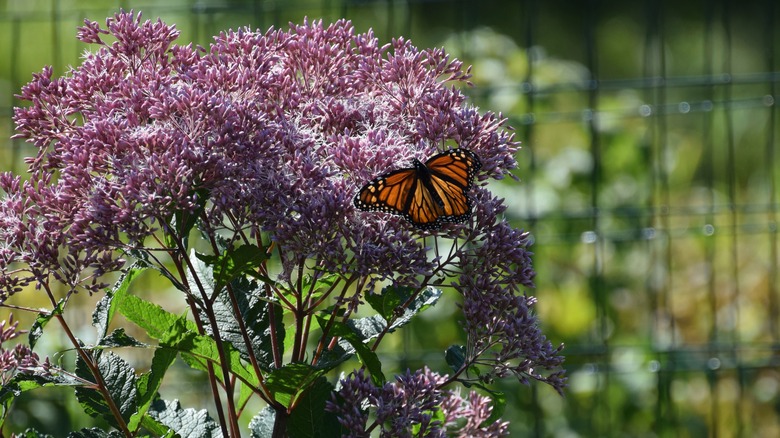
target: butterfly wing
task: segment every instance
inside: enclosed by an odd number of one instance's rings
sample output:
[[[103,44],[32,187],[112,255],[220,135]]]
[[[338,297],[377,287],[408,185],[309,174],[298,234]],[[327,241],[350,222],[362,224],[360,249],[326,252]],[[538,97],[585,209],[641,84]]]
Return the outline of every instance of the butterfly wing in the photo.
[[[417,171],[417,181],[413,191],[410,194],[408,206],[403,214],[406,218],[416,226],[423,229],[435,229],[440,227],[442,217],[446,216],[446,212],[442,205],[441,200],[436,197],[435,192],[431,191],[429,186],[424,183],[424,177],[420,174],[427,171],[419,169],[423,166],[420,162]]]
[[[365,211],[379,211],[397,214],[402,214],[407,210],[410,199],[410,195],[418,184],[416,171],[415,168],[405,168],[382,175],[376,178],[364,186],[354,198],[354,205],[359,209]]]
[[[457,223],[465,221],[471,214],[471,204],[467,194],[473,184],[473,180],[477,172],[481,167],[481,163],[474,153],[466,149],[454,149],[430,158],[426,163],[426,167],[430,175],[430,189],[440,201],[441,212],[440,217],[441,222],[453,222]]]
[[[354,204],[357,208],[366,211],[380,211],[403,216],[417,227],[424,229],[437,229],[445,222],[463,222],[471,215],[471,204],[466,194],[472,184],[473,177],[481,166],[480,161],[473,152],[465,149],[454,149],[432,157],[423,164],[415,160],[414,167],[397,170],[380,176],[365,185],[355,197]]]

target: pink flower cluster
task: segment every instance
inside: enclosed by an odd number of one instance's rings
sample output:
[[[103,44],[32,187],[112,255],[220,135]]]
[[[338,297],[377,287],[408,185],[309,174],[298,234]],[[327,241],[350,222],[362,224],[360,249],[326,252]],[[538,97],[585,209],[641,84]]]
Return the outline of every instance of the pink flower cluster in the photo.
[[[504,178],[516,165],[513,155],[519,148],[500,116],[471,107],[457,86],[468,83],[469,72],[442,49],[421,50],[402,38],[383,46],[370,31],[359,35],[347,20],[328,25],[315,22],[259,33],[244,29],[219,34],[208,49],[174,43],[180,32],[163,22],[142,21],[140,14],[120,13],[107,21],[105,28],[89,20],[79,31],[81,41],[95,45],[79,65],[60,78],[53,78],[51,67],[35,75],[18,96],[28,104],[15,110],[16,136],[37,146],[38,154],[28,160],[29,179],[2,173],[0,209],[0,301],[32,284],[64,283],[72,291],[101,289],[103,274],[121,269],[128,254],[157,254],[178,217],[197,214],[201,228],[216,233],[245,233],[272,245],[281,262],[280,280],[292,284],[305,268],[356,279],[355,304],[380,280],[415,289],[448,285],[440,278],[447,275],[464,298],[463,307],[468,335],[467,360],[488,367],[487,375],[498,377],[510,374],[547,381],[559,390],[566,384],[560,369],[562,359],[540,332],[522,288],[534,286],[527,236],[500,218],[505,205],[486,188],[487,180]],[[457,146],[473,151],[483,164],[471,194],[475,207],[472,219],[462,224],[447,224],[440,230],[421,232],[397,216],[356,210],[351,198],[364,183],[380,174]]]
[[[457,392],[440,389],[447,382],[448,376],[433,372],[427,368],[413,373],[407,372],[381,387],[376,387],[361,370],[344,380],[333,401],[327,403],[326,410],[337,413],[341,425],[349,432],[344,436],[353,437],[375,436],[371,434],[375,430],[383,437],[393,437],[412,436],[409,429],[418,427],[417,436],[434,437],[493,437],[508,436],[508,423],[499,420],[487,423],[492,411],[491,400],[471,390],[465,399]]]

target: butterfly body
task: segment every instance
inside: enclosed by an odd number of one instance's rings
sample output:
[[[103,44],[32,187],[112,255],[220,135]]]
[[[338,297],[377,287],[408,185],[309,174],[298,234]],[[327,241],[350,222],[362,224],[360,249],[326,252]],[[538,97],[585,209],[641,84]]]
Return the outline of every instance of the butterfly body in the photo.
[[[445,223],[463,223],[471,214],[471,202],[467,195],[473,183],[473,179],[482,164],[472,151],[460,148],[447,151],[431,157],[423,163],[415,158],[412,167],[400,169],[381,175],[364,186],[355,197],[354,204],[358,209],[366,211],[380,211],[400,215],[421,229],[437,229]]]
[[[431,174],[425,164],[415,158],[413,161],[413,165],[418,179],[418,183],[430,192],[433,200],[440,208],[444,208],[444,203],[441,197],[431,182]],[[412,197],[407,201],[411,203]]]

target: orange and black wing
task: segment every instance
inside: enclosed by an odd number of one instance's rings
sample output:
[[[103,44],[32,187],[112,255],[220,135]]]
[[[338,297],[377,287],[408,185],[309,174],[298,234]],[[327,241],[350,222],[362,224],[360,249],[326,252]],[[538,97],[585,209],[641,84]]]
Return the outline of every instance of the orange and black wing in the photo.
[[[404,217],[416,226],[423,229],[436,229],[446,222],[463,222],[471,215],[471,205],[467,195],[475,175],[482,165],[474,153],[465,149],[455,149],[431,157],[425,164],[415,160],[414,167],[397,170],[381,176],[366,184],[355,197],[354,203],[357,208],[366,211],[380,211],[400,215]]]
[[[481,163],[474,153],[466,149],[454,149],[430,158],[425,164],[430,176],[430,185],[429,189],[439,201],[441,212],[438,219],[442,222],[450,222],[459,223],[467,220],[471,213],[471,202],[467,195],[473,183],[473,179],[481,167]]]
[[[397,214],[403,214],[407,210],[410,199],[410,195],[418,184],[417,175],[415,168],[405,168],[388,173],[380,176],[365,185],[354,198],[354,204],[358,209],[366,211],[378,211]]]

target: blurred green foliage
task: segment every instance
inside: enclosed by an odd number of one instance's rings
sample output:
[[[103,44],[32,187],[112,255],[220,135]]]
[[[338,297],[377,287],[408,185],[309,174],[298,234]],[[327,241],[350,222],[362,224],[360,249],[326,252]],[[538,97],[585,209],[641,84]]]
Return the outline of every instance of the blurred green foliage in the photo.
[[[780,9],[771,2],[692,2],[435,1],[303,0],[276,2],[170,0],[165,2],[119,1],[121,7],[143,11],[144,17],[176,24],[182,32],[179,42],[207,45],[211,36],[226,28],[282,26],[304,18],[351,18],[360,32],[372,27],[384,41],[403,34],[419,47],[440,46],[472,66],[474,87],[464,89],[478,106],[505,114],[523,143],[516,180],[491,184],[491,190],[507,199],[507,218],[532,232],[534,240],[538,309],[545,330],[554,343],[564,342],[571,385],[565,399],[541,385],[520,388],[508,381],[506,419],[512,422],[513,436],[780,436],[780,385],[777,350],[780,335],[778,295],[777,185],[780,178],[776,92]],[[23,157],[33,153],[29,146],[11,140],[13,94],[47,63],[59,74],[75,63],[84,47],[75,40],[75,28],[86,18],[102,21],[116,10],[102,1],[8,1],[0,9],[0,169],[23,172]],[[381,353],[388,372],[426,365],[446,372],[442,351],[459,337],[457,303],[443,303],[387,343]],[[59,436],[85,419],[69,417],[72,395],[20,398],[9,427],[34,426]],[[198,408],[199,386],[184,367],[165,389]],[[55,352],[65,344],[48,334],[37,348]],[[32,291],[16,297],[31,307],[41,305]],[[83,296],[85,321],[96,299]],[[172,292],[168,307],[177,311],[177,297]],[[149,277],[149,291],[160,283]],[[62,363],[73,363],[67,353]]]

